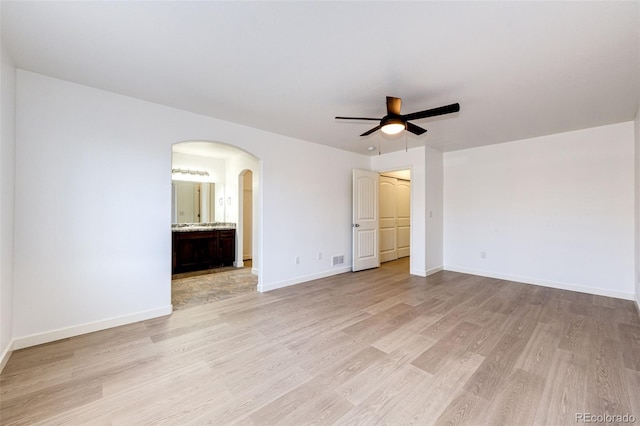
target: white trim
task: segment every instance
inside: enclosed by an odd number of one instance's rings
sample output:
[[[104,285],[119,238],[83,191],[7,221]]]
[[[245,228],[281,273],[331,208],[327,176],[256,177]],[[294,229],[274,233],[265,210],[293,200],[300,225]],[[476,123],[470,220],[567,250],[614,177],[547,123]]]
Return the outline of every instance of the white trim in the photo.
[[[443,266],[439,266],[430,269],[425,272],[425,276],[428,276],[434,274],[443,270]]]
[[[265,292],[273,290],[314,280],[324,278],[331,276],[336,275],[347,272],[351,272],[351,266],[348,266],[337,269],[334,269],[327,271],[305,276],[296,278],[289,280],[282,281],[267,285],[259,284],[256,290],[260,292]]]
[[[475,275],[517,282],[526,284],[530,284],[559,289],[579,292],[629,300],[634,300],[634,293],[629,293],[595,287],[586,286],[577,284],[543,280],[529,277],[516,276],[505,274],[495,273],[487,271],[470,269],[453,266],[445,265],[444,270]]]
[[[254,275],[258,275],[258,269],[254,267],[252,267],[251,272]]]
[[[423,277],[426,277],[427,275],[426,271],[422,270],[416,269],[411,268],[409,273],[412,275]]]
[[[0,358],[0,374],[6,365],[13,351],[14,347],[14,340],[11,340],[8,345],[4,352]]]
[[[137,313],[83,324],[30,335],[14,339],[13,344],[14,349],[20,349],[71,337],[137,322],[172,314],[172,305],[167,306]]]
[[[443,266],[437,266],[439,267],[435,267],[428,270],[423,270],[411,269],[409,274],[423,277],[427,277],[443,270]]]

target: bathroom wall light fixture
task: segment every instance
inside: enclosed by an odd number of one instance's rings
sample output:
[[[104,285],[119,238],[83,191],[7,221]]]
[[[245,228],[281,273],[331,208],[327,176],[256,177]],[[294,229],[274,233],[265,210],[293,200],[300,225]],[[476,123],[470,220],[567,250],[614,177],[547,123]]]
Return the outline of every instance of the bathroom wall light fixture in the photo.
[[[172,169],[172,174],[185,174],[194,175],[205,176],[209,176],[209,174],[207,171],[197,170],[185,169],[175,168],[177,169]]]

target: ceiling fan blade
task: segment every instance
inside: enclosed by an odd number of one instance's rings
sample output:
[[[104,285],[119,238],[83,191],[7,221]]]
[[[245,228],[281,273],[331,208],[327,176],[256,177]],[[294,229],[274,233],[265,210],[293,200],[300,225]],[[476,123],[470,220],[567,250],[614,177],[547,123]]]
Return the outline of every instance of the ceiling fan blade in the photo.
[[[387,113],[389,115],[400,115],[402,99],[388,96],[386,97]]]
[[[407,121],[406,126],[406,130],[412,133],[417,135],[421,135],[427,132],[427,130],[411,123]]]
[[[458,112],[460,109],[459,103],[455,103],[453,104],[444,106],[422,111],[408,114],[402,116],[402,119],[407,120],[414,120],[429,117],[441,115]]]
[[[335,117],[335,119],[354,120],[369,120],[380,121],[381,119],[382,118],[377,118],[359,117]]]
[[[382,127],[379,125],[362,134],[359,136],[366,136],[371,134],[380,129]]]

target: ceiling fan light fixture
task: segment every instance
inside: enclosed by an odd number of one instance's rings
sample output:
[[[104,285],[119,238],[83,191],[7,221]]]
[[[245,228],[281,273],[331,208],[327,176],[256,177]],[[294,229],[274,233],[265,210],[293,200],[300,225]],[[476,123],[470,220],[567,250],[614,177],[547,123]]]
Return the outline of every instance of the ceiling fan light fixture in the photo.
[[[369,120],[380,121],[377,126],[359,135],[362,137],[368,136],[379,130],[388,135],[394,135],[406,130],[411,133],[418,136],[427,132],[427,130],[412,123],[411,120],[416,120],[424,118],[437,116],[454,113],[460,111],[460,105],[456,103],[439,107],[407,114],[401,114],[401,99],[387,96],[387,115],[381,119],[369,117],[343,117],[339,116],[334,118],[344,120]]]
[[[392,118],[386,118],[382,120],[381,127],[381,131],[389,135],[394,135],[400,133],[401,131],[405,130],[406,126],[405,122],[398,118],[390,117]]]

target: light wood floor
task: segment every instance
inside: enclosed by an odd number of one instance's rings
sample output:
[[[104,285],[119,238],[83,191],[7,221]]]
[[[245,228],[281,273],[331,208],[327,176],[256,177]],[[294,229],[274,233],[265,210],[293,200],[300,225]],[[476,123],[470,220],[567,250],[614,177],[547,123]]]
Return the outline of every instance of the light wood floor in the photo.
[[[634,415],[640,424],[640,319],[632,302],[442,271],[426,278],[408,276],[406,260],[387,264],[376,270],[344,274],[263,294],[250,293],[175,312],[171,317],[151,320],[14,352],[0,377],[1,424],[173,425],[200,424],[278,425],[333,424],[462,424],[545,425],[576,424],[576,412],[597,415]]]

